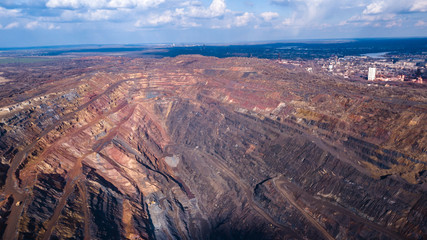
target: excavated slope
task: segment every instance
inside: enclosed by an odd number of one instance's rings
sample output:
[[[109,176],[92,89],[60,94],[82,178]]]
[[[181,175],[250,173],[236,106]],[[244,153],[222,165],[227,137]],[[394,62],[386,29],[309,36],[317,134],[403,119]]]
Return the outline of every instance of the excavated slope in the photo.
[[[427,135],[427,86],[409,84],[393,85],[353,82],[322,75],[310,74],[299,68],[281,65],[269,60],[238,58],[221,59],[198,56],[182,56],[158,60],[95,57],[44,63],[0,66],[2,81],[0,88],[0,216],[0,233],[4,239],[427,239]]]

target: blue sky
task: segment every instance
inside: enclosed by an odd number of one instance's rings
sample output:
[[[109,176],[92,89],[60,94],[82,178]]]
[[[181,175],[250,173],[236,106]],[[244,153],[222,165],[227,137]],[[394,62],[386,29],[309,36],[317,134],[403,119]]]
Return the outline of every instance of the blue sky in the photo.
[[[150,43],[228,43],[275,40],[308,39],[359,38],[374,37],[400,37],[427,36],[427,0],[259,0],[210,0],[188,1],[166,0],[0,0],[0,47],[38,46],[76,44],[127,44]]]

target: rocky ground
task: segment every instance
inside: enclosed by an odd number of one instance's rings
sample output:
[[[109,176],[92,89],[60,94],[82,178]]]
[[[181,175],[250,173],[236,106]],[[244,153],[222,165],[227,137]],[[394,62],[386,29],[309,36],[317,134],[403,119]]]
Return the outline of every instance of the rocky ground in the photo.
[[[271,61],[252,58],[219,58],[196,56],[180,56],[175,58],[151,59],[136,59],[113,57],[92,57],[37,63],[0,66],[0,187],[0,233],[4,239],[427,239],[427,86],[403,84],[394,86],[374,85],[307,73],[304,69],[287,67]]]

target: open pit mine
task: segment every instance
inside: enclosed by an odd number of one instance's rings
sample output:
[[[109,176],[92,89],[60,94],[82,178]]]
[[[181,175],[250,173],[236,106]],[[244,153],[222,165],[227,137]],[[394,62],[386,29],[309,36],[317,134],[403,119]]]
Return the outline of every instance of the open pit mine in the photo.
[[[0,233],[3,239],[299,239],[427,239],[427,86],[408,83],[397,85],[344,80],[337,77],[308,72],[304,69],[255,58],[219,58],[187,55],[174,58],[152,59],[109,57],[89,57],[29,63],[3,64],[0,68]]]

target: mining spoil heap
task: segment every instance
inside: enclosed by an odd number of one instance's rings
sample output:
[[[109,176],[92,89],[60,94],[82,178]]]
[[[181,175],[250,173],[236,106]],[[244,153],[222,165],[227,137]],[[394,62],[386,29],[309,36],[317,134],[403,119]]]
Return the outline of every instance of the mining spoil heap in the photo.
[[[175,58],[153,59],[133,59],[114,57],[91,57],[38,63],[1,65],[0,100],[0,231],[4,239],[427,239],[427,135],[427,86],[413,84],[387,85],[353,82],[324,75],[308,73],[302,69],[255,58],[219,58],[196,56],[180,56]]]

